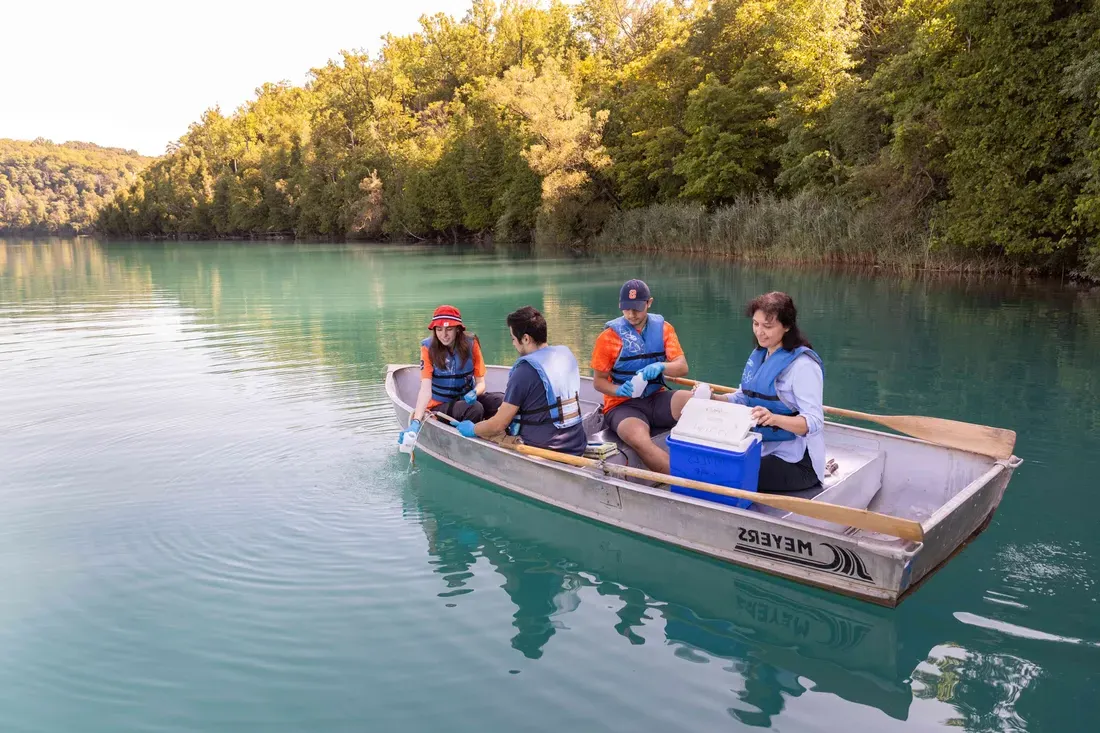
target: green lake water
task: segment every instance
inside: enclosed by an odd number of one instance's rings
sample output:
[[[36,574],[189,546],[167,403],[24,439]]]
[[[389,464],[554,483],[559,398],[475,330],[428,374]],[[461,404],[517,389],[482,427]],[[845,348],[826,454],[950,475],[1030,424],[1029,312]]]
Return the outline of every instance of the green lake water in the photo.
[[[520,250],[280,243],[99,243],[89,240],[7,241],[0,249],[0,732],[25,733],[144,731],[625,731],[1010,731],[1093,731],[1100,687],[1100,498],[1100,298],[1049,285],[914,280],[801,270],[759,270],[720,263],[538,255]],[[514,361],[503,316],[528,303],[546,314],[552,342],[570,345],[585,366],[602,322],[616,315],[618,285],[641,276],[678,332],[695,377],[735,385],[751,342],[742,304],[760,292],[779,288],[793,294],[804,329],[826,361],[825,404],[872,412],[939,416],[1015,429],[1021,465],[990,528],[896,610],[883,609],[639,539],[496,490],[424,456],[413,467],[396,449],[397,423],[382,386],[385,364],[414,361],[432,309],[444,301],[458,306],[493,364]]]

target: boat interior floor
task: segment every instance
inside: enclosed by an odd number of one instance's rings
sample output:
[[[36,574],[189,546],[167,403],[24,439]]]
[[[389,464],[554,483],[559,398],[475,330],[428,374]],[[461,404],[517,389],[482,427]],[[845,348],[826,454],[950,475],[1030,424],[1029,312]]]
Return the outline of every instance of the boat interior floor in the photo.
[[[822,485],[804,491],[784,493],[789,496],[866,509],[881,488],[885,454],[879,451],[836,445],[827,447],[827,459],[837,467],[826,476]],[[606,458],[606,463],[645,468],[640,456],[611,430],[604,427],[601,413],[594,411],[585,415],[584,422],[590,442],[610,442],[617,446],[618,452]],[[794,514],[753,502],[749,510],[842,531],[844,527]],[[650,433],[653,442],[667,451],[668,430],[655,430]],[[630,477],[631,482],[652,487],[667,487],[667,485]]]

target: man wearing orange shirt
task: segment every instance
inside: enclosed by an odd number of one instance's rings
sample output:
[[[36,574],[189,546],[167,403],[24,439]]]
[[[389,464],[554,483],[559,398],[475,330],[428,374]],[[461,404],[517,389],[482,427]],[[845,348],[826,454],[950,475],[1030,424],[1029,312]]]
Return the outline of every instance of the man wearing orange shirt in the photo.
[[[604,395],[605,424],[636,451],[650,470],[669,473],[669,455],[651,441],[651,430],[671,429],[676,423],[692,393],[668,390],[662,376],[683,377],[688,373],[688,364],[673,326],[660,315],[648,312],[653,302],[648,286],[642,280],[634,279],[625,283],[620,290],[619,305],[623,315],[606,323],[595,344],[590,365],[594,373],[594,387]],[[635,373],[641,373],[647,382],[641,397],[632,397],[630,382]]]

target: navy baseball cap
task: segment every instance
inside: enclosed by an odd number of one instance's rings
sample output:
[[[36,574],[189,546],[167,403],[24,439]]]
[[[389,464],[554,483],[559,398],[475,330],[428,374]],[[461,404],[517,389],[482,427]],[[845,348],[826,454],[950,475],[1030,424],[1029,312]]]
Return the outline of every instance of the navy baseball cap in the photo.
[[[643,310],[651,296],[649,289],[645,282],[639,279],[633,279],[626,282],[620,289],[619,304],[620,310]]]

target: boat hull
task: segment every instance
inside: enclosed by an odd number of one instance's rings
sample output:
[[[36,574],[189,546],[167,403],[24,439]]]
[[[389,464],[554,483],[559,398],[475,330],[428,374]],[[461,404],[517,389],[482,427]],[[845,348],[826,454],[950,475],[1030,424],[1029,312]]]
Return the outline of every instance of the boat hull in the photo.
[[[925,542],[917,543],[840,528],[828,528],[752,510],[734,508],[543,459],[522,455],[488,441],[463,438],[453,427],[436,420],[426,420],[418,435],[417,454],[426,454],[465,473],[521,495],[610,526],[742,566],[893,608],[911,589],[944,564],[959,547],[984,529],[1003,494],[1013,467],[1000,462],[989,469],[986,480],[960,493],[958,505],[943,517],[932,516],[925,524]],[[385,383],[400,425],[407,427],[412,407],[402,399],[395,376],[406,365],[389,366]]]

